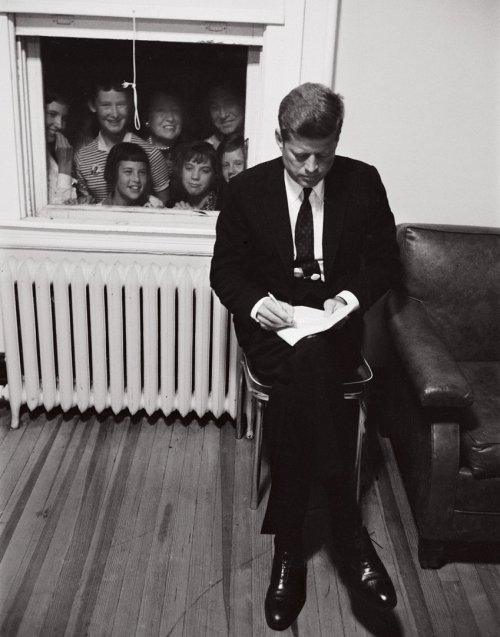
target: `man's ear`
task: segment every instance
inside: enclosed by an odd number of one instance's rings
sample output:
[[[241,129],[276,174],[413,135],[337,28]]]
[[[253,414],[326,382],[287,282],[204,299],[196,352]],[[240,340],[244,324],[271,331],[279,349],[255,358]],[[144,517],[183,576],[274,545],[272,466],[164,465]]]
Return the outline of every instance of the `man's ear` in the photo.
[[[283,141],[282,136],[278,128],[275,131],[275,137],[277,144],[281,151],[283,148]]]
[[[88,103],[88,107],[91,112],[96,113],[96,108],[94,103],[93,100],[89,99],[87,103]]]

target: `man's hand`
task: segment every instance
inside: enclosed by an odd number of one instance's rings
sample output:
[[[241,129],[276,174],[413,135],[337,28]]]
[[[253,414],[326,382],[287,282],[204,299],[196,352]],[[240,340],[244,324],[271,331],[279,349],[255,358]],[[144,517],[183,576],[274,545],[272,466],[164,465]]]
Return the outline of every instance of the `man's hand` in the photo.
[[[290,327],[294,325],[293,314],[294,310],[292,306],[282,301],[275,301],[270,298],[264,299],[259,308],[256,316],[259,323],[263,329],[270,331],[277,331],[286,327]]]
[[[57,161],[59,172],[66,175],[71,175],[72,165],[73,149],[64,135],[58,132],[56,133],[55,148],[56,161]]]
[[[332,314],[336,311],[347,305],[346,301],[340,297],[336,297],[334,298],[328,299],[324,302],[324,306],[325,316],[328,316]],[[334,329],[340,329],[344,325],[348,318],[347,317],[341,321],[334,326]]]

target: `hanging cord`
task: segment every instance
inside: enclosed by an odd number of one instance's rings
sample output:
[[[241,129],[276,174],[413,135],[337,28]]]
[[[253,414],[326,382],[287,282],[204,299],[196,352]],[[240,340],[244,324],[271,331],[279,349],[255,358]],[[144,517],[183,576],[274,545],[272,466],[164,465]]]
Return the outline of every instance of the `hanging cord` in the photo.
[[[133,66],[133,82],[122,81],[123,88],[132,87],[133,91],[134,101],[134,125],[136,130],[140,130],[140,121],[138,109],[138,100],[136,80],[136,22],[135,11],[133,11],[133,46],[132,50]]]

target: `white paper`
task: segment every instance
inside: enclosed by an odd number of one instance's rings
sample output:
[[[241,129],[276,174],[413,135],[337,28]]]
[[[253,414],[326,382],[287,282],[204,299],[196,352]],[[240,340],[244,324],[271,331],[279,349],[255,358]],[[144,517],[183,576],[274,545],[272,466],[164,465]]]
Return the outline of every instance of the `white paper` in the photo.
[[[349,303],[333,313],[325,317],[324,310],[313,308],[306,306],[294,306],[294,318],[295,326],[291,327],[287,327],[277,331],[277,334],[292,346],[306,336],[328,330],[336,324],[346,318],[356,307],[354,303]]]

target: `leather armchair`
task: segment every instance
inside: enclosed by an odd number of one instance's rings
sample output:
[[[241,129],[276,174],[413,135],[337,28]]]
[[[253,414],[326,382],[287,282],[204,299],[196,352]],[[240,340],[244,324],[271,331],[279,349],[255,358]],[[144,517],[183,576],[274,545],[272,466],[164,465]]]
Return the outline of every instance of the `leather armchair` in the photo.
[[[403,270],[403,288],[391,293],[388,304],[388,321],[393,357],[391,369],[389,434],[418,530],[419,538],[419,560],[422,568],[438,568],[450,558],[454,542],[500,542],[500,228],[492,228],[423,224],[403,224],[397,227]]]

